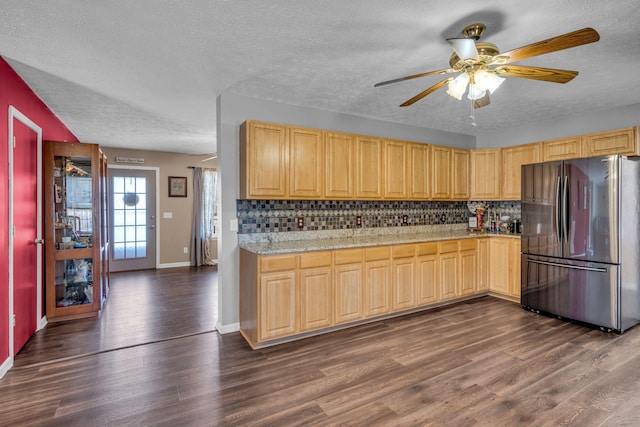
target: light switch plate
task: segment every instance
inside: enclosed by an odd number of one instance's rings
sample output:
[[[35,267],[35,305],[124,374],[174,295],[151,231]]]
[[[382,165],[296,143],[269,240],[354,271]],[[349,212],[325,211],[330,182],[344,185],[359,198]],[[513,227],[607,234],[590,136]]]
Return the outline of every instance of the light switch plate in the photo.
[[[231,219],[230,222],[230,231],[235,232],[239,231],[238,230],[238,220],[236,219]]]

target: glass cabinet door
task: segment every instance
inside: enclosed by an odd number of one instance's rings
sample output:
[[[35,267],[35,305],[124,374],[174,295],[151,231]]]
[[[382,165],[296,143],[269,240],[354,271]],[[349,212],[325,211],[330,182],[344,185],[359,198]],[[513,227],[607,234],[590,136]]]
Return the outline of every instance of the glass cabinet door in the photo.
[[[55,289],[56,307],[65,307],[88,304],[93,304],[93,262],[91,258],[74,259],[60,260],[55,262]]]
[[[93,243],[93,196],[92,192],[93,182],[90,157],[80,157],[54,156],[54,212],[55,244],[57,250],[63,250],[82,249],[92,247]]]

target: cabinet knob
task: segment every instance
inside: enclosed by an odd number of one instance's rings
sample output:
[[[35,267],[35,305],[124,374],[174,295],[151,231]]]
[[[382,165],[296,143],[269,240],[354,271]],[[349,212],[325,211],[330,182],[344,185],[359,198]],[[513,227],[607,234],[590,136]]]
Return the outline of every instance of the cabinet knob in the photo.
[[[35,239],[34,242],[35,245],[42,244],[44,244],[44,240],[42,239]]]

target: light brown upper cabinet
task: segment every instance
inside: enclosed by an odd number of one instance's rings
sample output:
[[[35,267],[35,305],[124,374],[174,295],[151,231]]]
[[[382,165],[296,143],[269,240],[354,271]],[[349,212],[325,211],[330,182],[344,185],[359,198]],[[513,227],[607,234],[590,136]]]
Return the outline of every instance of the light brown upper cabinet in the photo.
[[[441,146],[432,146],[431,154],[432,160],[432,199],[451,199],[451,177],[452,155],[452,148]]]
[[[452,198],[459,200],[467,200],[470,196],[470,190],[469,186],[470,182],[470,151],[465,149],[452,149]]]
[[[502,148],[502,160],[503,164],[502,175],[502,200],[519,200],[521,196],[521,165],[540,162],[541,158],[541,143],[529,144]]]
[[[622,154],[630,156],[635,156],[640,155],[637,142],[638,138],[638,127],[629,128],[612,131],[591,134],[583,136],[583,156],[588,157],[615,154]]]
[[[385,171],[384,188],[384,198],[389,199],[402,200],[407,198],[408,168],[408,157],[407,157],[409,145],[407,142],[401,141],[384,140],[384,167]]]
[[[582,149],[581,136],[561,139],[542,142],[542,161],[546,161],[563,160],[581,157]]]
[[[355,198],[355,186],[356,166],[355,145],[354,136],[350,134],[331,132],[326,132],[325,135],[325,198],[334,199],[351,199]]]
[[[323,196],[324,167],[323,157],[324,153],[324,140],[322,130],[291,127],[289,131],[289,196],[293,198],[320,198]]]
[[[471,180],[470,184],[472,200],[496,200],[500,199],[501,193],[501,149],[496,148],[492,149],[479,149],[471,151]]]
[[[267,197],[267,198],[285,198],[288,194],[287,178],[288,172],[288,134],[286,126],[254,121],[247,121],[240,126],[240,199]]]
[[[432,146],[431,151],[432,163],[432,199],[458,199],[465,200],[469,198],[470,194],[469,187],[470,165],[470,150],[460,149],[442,146]]]
[[[357,165],[356,194],[356,199],[381,199],[383,195],[384,162],[383,151],[383,141],[379,138],[363,136],[356,136],[356,153],[357,157],[356,161]]]
[[[409,153],[408,198],[411,200],[426,200],[431,198],[431,176],[432,176],[430,159],[431,155],[431,146],[426,144],[416,143],[411,143],[408,147]]]

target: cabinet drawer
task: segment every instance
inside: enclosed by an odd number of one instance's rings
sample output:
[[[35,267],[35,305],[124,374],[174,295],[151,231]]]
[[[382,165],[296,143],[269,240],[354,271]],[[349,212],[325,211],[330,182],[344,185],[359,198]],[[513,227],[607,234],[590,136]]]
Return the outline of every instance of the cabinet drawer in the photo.
[[[435,242],[432,242],[428,243],[423,243],[416,245],[417,247],[417,256],[437,254],[438,250],[438,244]]]
[[[300,269],[330,266],[332,261],[332,251],[324,251],[322,252],[313,252],[302,254],[300,256]]]
[[[473,250],[477,249],[477,239],[473,238],[468,238],[470,239],[463,239],[459,241],[460,249],[461,251],[466,250]]]
[[[335,251],[334,256],[334,261],[335,265],[351,264],[356,263],[361,263],[363,260],[363,249],[347,249],[345,250],[341,250]]]
[[[439,242],[439,251],[442,255],[442,253],[446,253],[457,252],[458,250],[458,242],[457,240],[455,241],[449,241]]]
[[[396,246],[392,247],[392,250],[393,258],[402,258],[413,257],[415,254],[416,249],[415,245],[403,245],[399,246]]]
[[[289,256],[268,256],[260,258],[260,272],[262,273],[279,271],[294,270],[297,268],[297,256],[287,255]]]
[[[372,248],[366,248],[365,253],[365,260],[368,261],[386,260],[390,259],[390,247],[374,247]]]

